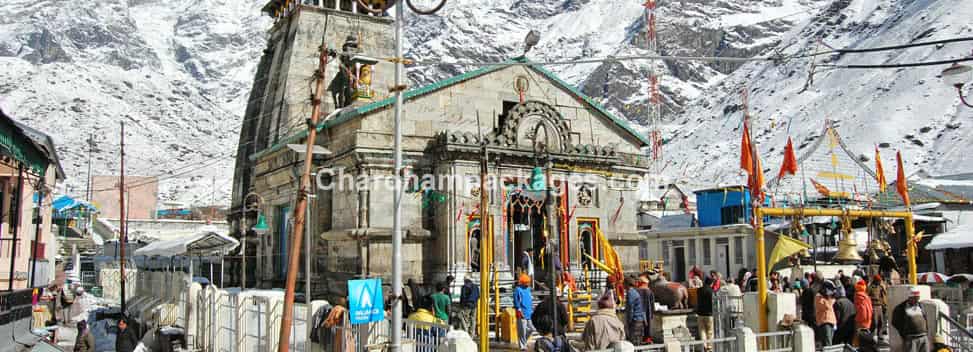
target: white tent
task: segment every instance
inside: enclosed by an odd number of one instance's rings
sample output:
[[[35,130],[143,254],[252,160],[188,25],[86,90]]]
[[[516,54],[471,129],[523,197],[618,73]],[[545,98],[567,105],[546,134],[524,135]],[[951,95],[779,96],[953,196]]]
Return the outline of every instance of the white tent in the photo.
[[[183,238],[153,242],[135,251],[134,255],[150,257],[154,256],[169,257],[200,255],[226,255],[240,244],[237,240],[224,233],[219,232],[216,227],[204,227],[198,233],[187,238]]]
[[[940,250],[966,248],[973,247],[973,222],[968,221],[957,225],[946,232],[936,235],[925,248],[928,250]]]

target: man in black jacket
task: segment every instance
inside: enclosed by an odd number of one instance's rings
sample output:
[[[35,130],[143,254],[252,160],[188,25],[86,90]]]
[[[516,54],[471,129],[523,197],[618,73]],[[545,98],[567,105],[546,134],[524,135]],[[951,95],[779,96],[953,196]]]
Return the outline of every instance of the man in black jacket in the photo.
[[[133,352],[136,348],[140,340],[134,330],[129,328],[128,319],[127,317],[122,317],[118,323],[118,331],[116,335],[115,348],[116,352]]]
[[[714,294],[712,289],[713,281],[712,277],[707,277],[702,287],[697,290],[697,302],[695,312],[697,316],[697,320],[700,340],[711,340],[714,338],[713,303]],[[713,346],[709,343],[705,343],[704,347],[706,351],[711,351]]]
[[[818,292],[817,277],[815,274],[811,274],[808,278],[809,285],[803,291],[800,297],[801,313],[801,317],[804,322],[808,324],[808,326],[815,327],[817,326],[816,321],[814,299]]]
[[[895,307],[892,313],[891,325],[896,329],[903,340],[903,352],[923,352],[927,351],[926,335],[928,331],[924,312],[919,304],[920,292],[918,288],[913,286],[910,290],[910,295],[909,299]]]
[[[534,326],[541,335],[555,332],[552,328],[556,327],[556,336],[561,336],[566,335],[566,328],[569,318],[565,305],[558,300],[557,305],[557,313],[556,318],[552,312],[552,296],[548,296],[536,306],[531,319]],[[555,317],[557,321],[556,325],[552,324]]]
[[[855,327],[855,320],[856,310],[852,301],[847,296],[847,290],[845,294],[837,298],[833,306],[837,320],[837,324],[834,336],[833,344],[851,344],[856,330]]]

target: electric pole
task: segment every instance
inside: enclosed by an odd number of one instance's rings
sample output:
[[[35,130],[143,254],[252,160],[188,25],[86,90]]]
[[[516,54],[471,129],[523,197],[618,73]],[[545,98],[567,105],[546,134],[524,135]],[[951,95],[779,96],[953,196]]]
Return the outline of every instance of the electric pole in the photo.
[[[291,235],[291,247],[289,253],[286,277],[284,304],[280,328],[278,352],[289,352],[290,333],[294,314],[293,309],[297,275],[299,268],[301,249],[306,217],[308,200],[311,184],[310,176],[313,164],[313,155],[317,132],[317,126],[320,114],[322,94],[325,89],[324,83],[326,67],[328,63],[329,51],[323,43],[319,50],[319,67],[316,73],[316,87],[312,101],[312,114],[307,126],[308,130],[306,145],[306,151],[297,202],[294,208],[294,225]]]
[[[121,297],[120,301],[122,314],[124,315],[126,311],[126,295],[125,258],[125,248],[127,244],[127,218],[125,192],[125,166],[124,121],[121,122],[120,153],[120,169],[119,192],[120,205],[119,208],[119,247],[120,263],[119,267],[120,277],[120,289]]]
[[[88,147],[87,173],[86,192],[86,196],[85,200],[89,205],[91,202],[91,190],[92,186],[91,169],[91,165],[93,150],[94,142],[93,138],[93,134],[89,134],[89,137],[87,141]],[[85,228],[86,236],[88,231],[90,231],[90,226],[91,218],[90,209],[86,207],[87,218],[85,222]]]

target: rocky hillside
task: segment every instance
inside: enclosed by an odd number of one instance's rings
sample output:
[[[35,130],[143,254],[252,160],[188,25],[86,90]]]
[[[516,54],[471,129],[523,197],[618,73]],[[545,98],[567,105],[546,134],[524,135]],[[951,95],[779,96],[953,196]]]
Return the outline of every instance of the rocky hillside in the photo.
[[[94,174],[118,173],[119,123],[126,122],[127,173],[139,175],[159,175],[163,182],[163,198],[189,202],[210,203],[213,196],[213,179],[217,179],[216,196],[222,200],[229,191],[234,147],[254,68],[265,43],[263,32],[270,22],[258,13],[262,1],[194,0],[161,1],[155,0],[86,0],[68,1],[4,0],[0,6],[0,106],[15,117],[54,136],[65,168],[70,178],[64,191],[83,195],[86,181],[89,132],[92,142]]]
[[[258,12],[263,0],[111,0],[43,1],[7,0],[0,4],[0,104],[7,112],[54,136],[70,179],[65,192],[83,194],[87,165],[89,131],[92,142],[94,174],[117,173],[119,122],[125,120],[129,174],[160,175],[164,198],[206,204],[215,195],[219,202],[228,198],[238,128],[270,20]],[[960,169],[971,129],[961,127],[969,117],[935,75],[941,68],[856,72],[819,70],[812,85],[803,90],[809,62],[794,60],[773,65],[765,63],[663,62],[629,61],[588,64],[552,65],[548,67],[635,124],[646,124],[647,77],[650,67],[660,73],[665,106],[667,174],[697,175],[700,180],[725,182],[736,175],[731,158],[716,159],[729,153],[740,117],[736,92],[745,82],[751,89],[761,144],[780,146],[788,128],[796,139],[814,138],[825,116],[839,121],[850,132],[881,124],[876,133],[857,137],[856,148],[878,143],[905,147],[910,159],[937,173]],[[970,8],[960,0],[665,0],[659,7],[659,54],[674,55],[751,57],[776,52],[790,54],[813,50],[818,36],[834,47],[862,47],[970,34]],[[414,59],[450,62],[500,61],[523,53],[522,38],[533,28],[542,32],[542,42],[528,54],[533,61],[560,61],[597,57],[648,54],[641,0],[451,0],[438,16],[407,16],[407,52]],[[829,63],[910,61],[960,55],[970,47],[952,46],[870,56],[820,58]],[[417,83],[426,83],[472,69],[468,64],[410,68],[410,77]],[[779,155],[767,152],[770,166]]]
[[[954,59],[973,56],[973,41],[863,54],[826,55],[817,57],[812,76],[810,59],[798,59],[775,63],[749,63],[712,87],[666,127],[666,136],[672,140],[665,148],[669,166],[666,171],[673,178],[691,178],[710,182],[739,183],[742,179],[738,170],[740,130],[742,115],[741,89],[749,89],[753,128],[752,133],[758,144],[767,174],[777,175],[787,136],[793,137],[798,156],[820,138],[825,118],[834,121],[845,143],[868,165],[874,165],[874,146],[881,147],[887,179],[894,180],[895,150],[902,150],[909,175],[941,175],[971,171],[973,131],[970,127],[973,109],[961,105],[954,88],[944,84],[940,73],[947,65],[908,68],[842,69],[828,65],[860,65],[895,64]],[[779,49],[783,55],[804,54],[833,48],[869,48],[960,37],[973,37],[973,9],[965,0],[842,0],[817,15],[811,21],[784,37]],[[968,85],[965,94],[973,93]]]

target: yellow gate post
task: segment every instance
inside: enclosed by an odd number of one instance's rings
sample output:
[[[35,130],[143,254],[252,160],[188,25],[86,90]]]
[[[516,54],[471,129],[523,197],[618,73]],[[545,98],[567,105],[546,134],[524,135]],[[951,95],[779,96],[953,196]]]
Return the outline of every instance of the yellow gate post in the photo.
[[[763,217],[761,207],[757,206],[753,209],[755,224],[755,234],[758,284],[758,309],[760,328],[761,332],[768,332],[767,309],[767,265],[765,257],[764,229],[763,222]]]

